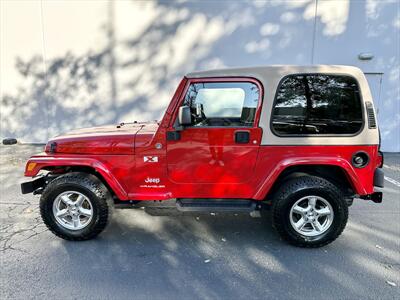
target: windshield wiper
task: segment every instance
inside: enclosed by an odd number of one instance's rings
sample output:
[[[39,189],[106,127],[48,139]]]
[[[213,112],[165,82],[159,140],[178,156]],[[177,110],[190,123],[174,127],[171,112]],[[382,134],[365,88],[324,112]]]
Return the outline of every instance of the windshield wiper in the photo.
[[[122,122],[116,126],[118,127],[116,128],[121,128],[121,127],[126,125],[141,124],[149,124],[154,122],[157,123],[159,122],[156,120],[152,121],[142,122],[135,121],[131,122]]]
[[[117,124],[117,128],[120,128],[125,125],[136,124],[138,124],[138,121],[133,121],[135,122],[121,122],[118,126]]]

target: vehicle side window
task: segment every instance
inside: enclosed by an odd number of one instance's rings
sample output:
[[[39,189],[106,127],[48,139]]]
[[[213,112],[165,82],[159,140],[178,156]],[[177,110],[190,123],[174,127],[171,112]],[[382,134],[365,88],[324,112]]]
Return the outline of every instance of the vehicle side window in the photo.
[[[252,127],[254,122],[256,110],[258,104],[260,91],[256,84],[249,82],[206,82],[204,83],[194,83],[190,85],[182,105],[190,107],[192,118],[192,126],[196,127],[209,126],[219,127],[223,126],[244,127]]]
[[[335,134],[354,134],[361,130],[363,123],[360,93],[356,80],[350,76],[336,75],[327,75],[307,74],[305,75],[291,75],[286,77],[281,83],[278,88],[274,105],[272,117],[272,131],[279,135],[302,135]]]

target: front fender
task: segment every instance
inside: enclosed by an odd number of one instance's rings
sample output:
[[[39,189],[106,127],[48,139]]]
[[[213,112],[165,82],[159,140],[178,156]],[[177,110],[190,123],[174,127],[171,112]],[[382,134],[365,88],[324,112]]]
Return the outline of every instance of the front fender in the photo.
[[[288,158],[283,160],[279,162],[273,170],[263,181],[261,185],[257,191],[254,197],[256,199],[264,199],[281,173],[286,169],[292,166],[309,165],[318,165],[337,166],[341,168],[344,172],[349,180],[355,192],[360,195],[368,194],[368,192],[365,188],[360,182],[359,177],[351,165],[349,161],[343,158],[335,157],[323,157],[313,158],[311,161],[309,157],[297,157],[295,158]]]
[[[43,156],[37,155],[39,156],[34,156],[29,159],[26,164],[24,176],[31,177],[37,176],[40,171],[43,170],[49,169],[53,167],[72,167],[76,166],[85,167],[89,167],[93,169],[99,173],[107,183],[113,191],[117,197],[121,200],[128,200],[128,194],[113,175],[111,171],[101,162],[93,158],[81,157],[69,157]]]

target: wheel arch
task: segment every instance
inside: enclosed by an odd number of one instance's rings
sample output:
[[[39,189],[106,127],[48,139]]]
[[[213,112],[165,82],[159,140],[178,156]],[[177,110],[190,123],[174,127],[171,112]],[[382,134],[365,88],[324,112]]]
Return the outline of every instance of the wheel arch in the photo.
[[[271,173],[265,179],[257,193],[255,199],[266,200],[270,200],[274,194],[282,184],[289,179],[300,176],[316,176],[324,178],[342,188],[345,195],[350,196],[366,193],[364,188],[359,181],[356,173],[348,161],[336,157],[335,159],[318,162],[312,161],[312,163],[307,160],[289,161],[280,162]]]
[[[342,188],[344,194],[349,196],[355,194],[354,187],[352,183],[349,179],[345,170],[338,166],[332,165],[295,165],[287,168],[282,171],[272,186],[266,197],[268,198],[275,193],[282,184],[287,181],[294,178],[304,176],[315,176],[324,178]]]
[[[53,175],[57,176],[71,172],[79,172],[91,174],[95,176],[105,185],[112,195],[116,197],[120,200],[127,200],[127,193],[114,176],[113,176],[111,171],[102,163],[96,160],[90,160],[80,161],[75,159],[71,160],[66,160],[60,161],[47,157],[45,158],[31,158],[27,163],[25,171],[25,176],[33,177],[37,175],[42,171],[47,171]],[[31,170],[29,166],[32,162],[34,166]]]
[[[54,168],[49,167],[48,171],[52,172],[56,175],[60,175],[73,172],[77,172],[82,173],[94,175],[96,177],[103,183],[112,195],[118,198],[118,197],[113,189],[103,175],[93,167],[89,166],[81,165],[76,165],[72,166],[61,166]]]

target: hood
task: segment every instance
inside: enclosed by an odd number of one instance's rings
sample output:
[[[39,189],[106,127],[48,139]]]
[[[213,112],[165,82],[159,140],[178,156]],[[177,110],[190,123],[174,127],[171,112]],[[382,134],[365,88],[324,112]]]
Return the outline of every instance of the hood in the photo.
[[[135,140],[135,147],[136,149],[149,147],[153,141],[154,136],[157,131],[159,127],[157,123],[153,123],[155,124],[148,124],[139,129],[136,135]]]
[[[113,155],[120,154],[134,154],[135,142],[135,135],[145,127],[154,127],[152,123],[136,123],[122,123],[119,125],[111,125],[99,127],[86,128],[74,130],[51,139],[47,144],[45,148],[45,152],[52,153],[91,154]]]

